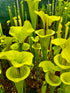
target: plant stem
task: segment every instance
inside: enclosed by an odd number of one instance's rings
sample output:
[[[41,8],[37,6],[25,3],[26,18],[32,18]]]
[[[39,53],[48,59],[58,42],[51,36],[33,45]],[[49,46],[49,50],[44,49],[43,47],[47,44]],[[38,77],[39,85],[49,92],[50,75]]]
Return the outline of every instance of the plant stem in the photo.
[[[1,77],[3,80],[4,82],[4,77],[2,69],[2,65],[1,64],[2,60],[0,60],[0,65],[1,73]],[[2,27],[0,22],[0,36],[3,36],[3,32]],[[1,53],[2,49],[2,44],[0,47],[1,48],[0,51]],[[5,66],[5,63],[2,64]],[[0,42],[1,44],[1,39]]]
[[[47,89],[47,85],[46,81],[44,81],[42,86],[41,89],[41,93],[46,93]]]
[[[60,85],[60,89],[64,90],[63,89],[64,84],[62,82]],[[61,74],[66,71],[63,70],[59,73]],[[59,93],[65,93],[63,91],[59,91]]]
[[[54,11],[54,0],[52,2],[52,16],[54,14],[53,9]]]
[[[54,93],[55,89],[55,87],[54,86],[50,86],[50,93]]]
[[[3,36],[3,32],[2,27],[0,22],[0,36]]]
[[[26,83],[24,79],[23,83],[23,87],[24,93],[26,93]]]
[[[59,93],[63,93],[65,92],[61,90],[63,90],[63,83],[61,83],[60,87],[61,91],[60,89]]]
[[[36,80],[38,77],[38,66],[39,54],[40,53],[39,49],[35,49],[35,53],[36,63]]]
[[[13,26],[14,25],[13,16],[9,5],[8,7],[10,18],[11,26]]]
[[[17,18],[17,14],[15,2],[14,5],[15,15]]]
[[[0,84],[0,93],[5,93],[5,91],[3,85]]]
[[[52,10],[52,5],[50,3],[49,5],[49,15],[53,14],[52,13],[51,8]]]
[[[19,20],[18,16],[20,15],[19,10],[19,5],[18,0],[16,0],[16,5],[17,17],[17,23],[19,27],[19,23],[18,20]]]
[[[65,33],[65,39],[67,39],[69,28],[70,27],[66,26]]]
[[[19,51],[22,51],[22,43],[19,43]]]
[[[40,42],[43,55],[43,60],[47,60],[47,52],[49,43],[50,37],[43,37],[45,38],[40,38]],[[47,41],[47,45],[46,43]]]
[[[61,15],[61,5],[62,1],[60,0],[59,1],[58,7],[59,11],[59,15]]]
[[[1,62],[0,63],[1,75],[0,76],[4,82],[4,77],[2,69]]]
[[[30,0],[27,0],[27,2],[29,10],[31,20],[32,26],[35,30],[36,28],[37,20],[37,16],[35,12],[34,13],[35,9],[37,12],[38,8],[39,1],[34,2],[34,0],[28,1]],[[32,48],[33,42],[31,38],[32,35],[35,39],[35,32],[33,32],[30,36],[29,41],[30,39],[29,43],[30,41],[30,45],[31,53],[35,54],[34,53],[34,52]],[[33,61],[34,63],[34,58]]]
[[[67,8],[65,8],[63,16],[63,20],[64,19],[62,23],[62,26],[64,26],[63,29],[62,36],[64,36],[65,30],[65,25],[67,21],[67,12],[68,14]]]
[[[22,15],[23,25],[24,23],[24,12],[23,1],[21,1],[20,5],[21,3],[21,9]]]
[[[39,68],[39,79],[41,79],[41,68]],[[41,61],[41,55],[40,56],[39,59],[39,64]],[[41,54],[41,51],[40,49],[40,53]]]
[[[57,2],[56,0],[54,10],[56,16],[58,12],[57,10],[58,6],[57,7]]]
[[[45,12],[45,7],[42,3],[42,7],[41,11]]]
[[[25,20],[27,20],[27,12],[25,10]]]
[[[48,4],[46,5],[47,7],[47,15],[48,13]]]
[[[24,93],[23,90],[23,81],[22,81],[15,83],[18,93]]]

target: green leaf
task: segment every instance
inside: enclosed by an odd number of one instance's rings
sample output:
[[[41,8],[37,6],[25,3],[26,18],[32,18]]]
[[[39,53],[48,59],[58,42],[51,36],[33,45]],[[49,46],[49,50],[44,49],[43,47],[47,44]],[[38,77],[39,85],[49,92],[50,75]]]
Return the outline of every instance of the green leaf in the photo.
[[[62,57],[66,59],[69,64],[70,62],[70,46],[67,46],[64,50],[63,48],[62,54],[61,52]]]
[[[0,24],[0,36],[4,35],[3,34],[1,23]]]
[[[39,2],[40,1],[42,0],[24,0],[27,1],[28,6],[29,10],[30,17],[31,19],[32,26],[35,30],[36,28],[37,16],[35,12],[33,11],[38,10],[38,6]]]
[[[62,24],[63,18],[61,16],[60,20],[57,32],[55,33],[57,33],[57,37],[61,37],[62,29]]]
[[[32,48],[36,50],[36,49],[39,50],[41,49],[41,46],[38,42],[37,44],[33,44],[32,47]]]
[[[11,45],[10,48],[14,50],[18,50],[19,48],[19,43],[15,43]]]
[[[65,33],[65,38],[67,38],[69,29],[70,22],[68,22],[64,25],[66,26]]]
[[[66,42],[65,44],[66,48],[68,46],[70,46],[70,37],[69,37]]]
[[[30,47],[31,46],[27,43],[23,43],[22,48],[22,50],[28,50]]]
[[[4,44],[8,45],[12,44],[12,43],[14,40],[14,38],[12,37],[5,37],[4,40]]]
[[[6,72],[6,77],[10,80],[16,83],[17,82],[19,82],[26,79],[29,75],[30,73],[30,71],[29,67],[25,66],[23,66],[20,68],[19,68],[19,69],[12,66],[13,67],[8,68]],[[20,69],[20,71],[18,70]]]
[[[48,84],[52,86],[59,86],[61,83],[61,81],[59,77],[49,72],[48,71],[45,75],[45,79]]]
[[[13,42],[15,41],[13,37],[11,37],[3,35],[3,36],[0,37],[1,43],[8,45],[9,45]]]
[[[70,72],[64,72],[66,73],[62,73],[60,76],[61,81],[66,85],[70,85]]]
[[[31,65],[32,63],[33,57],[32,53],[23,51],[21,52],[13,50],[9,50],[11,51],[1,52],[0,55],[1,60],[2,59],[6,59],[10,61],[14,67],[20,67],[24,65]]]
[[[59,54],[59,53],[61,49],[59,46],[53,46],[54,54],[54,55]]]
[[[46,93],[47,87],[46,81],[44,81],[41,88],[41,93]]]
[[[64,93],[64,89],[63,88],[59,88],[57,89],[58,93]]]
[[[25,21],[24,24],[24,26],[15,26],[17,27],[14,26],[10,27],[10,29],[9,34],[13,36],[15,38],[17,38],[15,39],[19,41],[19,43],[25,42],[24,41],[27,37],[28,36],[35,30],[33,29],[31,23],[29,21]]]
[[[44,28],[45,26],[45,21],[47,21],[46,16],[48,19],[48,15],[44,15],[46,14],[42,11],[35,11],[36,14],[41,17],[43,24]]]
[[[63,58],[61,54],[57,54],[54,58],[54,60],[55,64],[61,68],[62,69],[70,69],[70,63],[69,63]]]
[[[13,42],[16,40],[12,37],[7,36],[3,36],[0,38],[1,42],[1,46],[2,44],[4,49],[1,51],[8,51],[10,48],[10,46],[12,43]]]
[[[46,14],[42,11],[35,11],[36,14],[40,16],[43,22],[44,29],[45,27],[45,23],[49,25],[47,26],[51,26],[52,22],[57,21],[61,20],[60,19],[60,17],[58,16],[50,16],[47,14]]]
[[[48,20],[49,24],[49,26],[55,21],[59,21],[60,20],[60,16],[49,16],[48,18],[49,22]]]
[[[64,89],[65,93],[70,93],[70,86],[65,86],[65,91]]]
[[[61,46],[66,43],[67,40],[62,38],[58,38],[54,39],[50,42],[53,44],[58,45],[56,46]]]
[[[39,40],[39,36],[34,37],[36,38],[31,37],[31,38],[33,41],[34,42],[38,42]]]
[[[0,86],[0,93],[5,93],[4,87],[1,83]]]
[[[58,66],[54,65],[51,61],[42,61],[39,65],[39,67],[42,67],[44,72],[48,72],[48,71],[52,72],[57,71],[61,71],[61,70]]]
[[[7,37],[4,35],[0,37],[0,40],[2,40]]]

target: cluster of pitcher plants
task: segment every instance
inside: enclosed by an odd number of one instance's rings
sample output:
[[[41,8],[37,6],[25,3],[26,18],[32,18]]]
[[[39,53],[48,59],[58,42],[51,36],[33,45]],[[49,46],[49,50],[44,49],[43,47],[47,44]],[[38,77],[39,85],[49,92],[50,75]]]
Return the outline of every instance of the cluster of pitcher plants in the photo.
[[[15,17],[13,17],[10,7],[11,6],[8,6],[10,18],[7,22],[8,25],[11,25],[9,32],[10,37],[3,34],[1,23],[0,26],[0,67],[0,77],[4,78],[3,77],[3,73],[2,69],[1,64],[6,65],[3,61],[8,61],[10,66],[6,71],[6,77],[13,82],[14,82],[15,85],[18,93],[26,93],[26,84],[25,80],[30,74],[31,70],[36,70],[36,79],[37,81],[39,77],[40,79],[41,74],[44,74],[45,79],[44,80],[41,89],[41,93],[47,93],[47,88],[49,88],[50,93],[55,93],[57,90],[57,93],[70,93],[70,37],[69,39],[70,33],[69,34],[70,27],[69,29],[70,23],[69,19],[70,17],[70,2],[67,0],[66,2],[63,0],[59,0],[58,4],[57,1],[55,2],[52,0],[52,4],[47,4],[47,9],[43,4],[41,9],[38,9],[38,7],[40,0],[24,0],[27,2],[30,16],[30,20],[27,20],[27,15],[25,12],[25,18],[24,15],[23,1],[21,1],[21,9],[22,17],[20,17],[20,12],[14,3]],[[44,73],[42,71],[43,69]],[[37,69],[32,69],[35,68]]]

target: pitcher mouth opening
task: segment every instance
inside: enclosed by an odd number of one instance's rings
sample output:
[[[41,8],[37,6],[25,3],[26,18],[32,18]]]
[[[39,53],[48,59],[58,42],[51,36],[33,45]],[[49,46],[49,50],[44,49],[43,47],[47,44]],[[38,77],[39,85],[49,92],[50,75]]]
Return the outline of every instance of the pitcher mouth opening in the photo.
[[[41,49],[41,46],[38,42],[37,45],[33,44],[32,48],[35,49],[39,49],[37,50]]]
[[[46,80],[51,86],[59,86],[61,84],[60,78],[58,76],[54,75],[54,78],[52,76],[50,76],[50,73],[48,72],[46,73],[45,78]],[[54,78],[55,78],[55,79]]]
[[[23,72],[25,73],[21,74],[21,72],[19,73],[18,69],[12,66],[12,68],[11,66],[8,70],[7,68],[6,74],[7,78],[12,81],[16,83],[21,81],[25,79],[29,76],[30,72],[30,69],[26,66],[23,67]]]
[[[70,85],[70,72],[67,72],[63,73],[60,77],[62,82],[67,85]],[[69,75],[69,76],[68,77],[68,75]]]
[[[50,36],[55,34],[55,31],[50,29],[47,29],[49,30],[45,32],[48,34],[45,35],[44,29],[42,29],[35,32],[38,36],[39,36],[43,38],[44,37]]]

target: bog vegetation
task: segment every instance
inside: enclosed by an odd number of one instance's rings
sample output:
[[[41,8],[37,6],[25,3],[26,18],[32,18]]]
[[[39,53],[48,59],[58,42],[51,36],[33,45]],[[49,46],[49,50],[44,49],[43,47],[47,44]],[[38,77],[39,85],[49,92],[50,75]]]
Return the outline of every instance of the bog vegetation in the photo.
[[[8,68],[5,73],[6,77],[12,82],[14,82],[15,86],[17,88],[15,88],[18,93],[27,93],[26,87],[27,87],[25,78],[26,79],[31,78],[31,74],[34,70],[35,74],[35,80],[40,82],[41,80],[42,85],[40,90],[39,93],[70,93],[70,19],[70,2],[67,0],[68,1],[61,0],[54,2],[54,0],[52,0],[52,4],[47,4],[45,7],[43,4],[41,9],[38,9],[38,7],[40,0],[26,0],[28,6],[30,17],[30,21],[27,17],[27,12],[24,13],[24,8],[23,1],[20,2],[21,7],[21,11],[22,15],[20,17],[20,11],[14,3],[14,7],[15,15],[14,17],[12,13],[9,5],[8,7],[10,19],[10,20],[7,21],[7,24],[10,28],[9,32],[9,36],[4,35],[2,27],[0,22],[0,77],[4,82],[4,75],[2,66],[7,66]],[[0,83],[0,93],[5,93],[4,87],[3,86],[1,82]],[[41,76],[43,76],[44,80],[42,80]],[[49,92],[48,90],[49,88]]]

